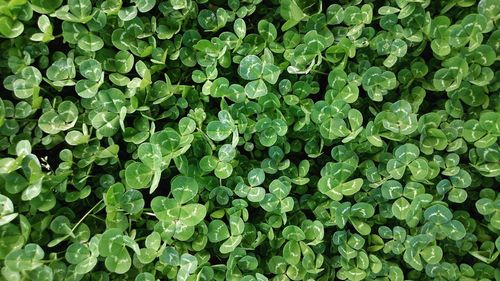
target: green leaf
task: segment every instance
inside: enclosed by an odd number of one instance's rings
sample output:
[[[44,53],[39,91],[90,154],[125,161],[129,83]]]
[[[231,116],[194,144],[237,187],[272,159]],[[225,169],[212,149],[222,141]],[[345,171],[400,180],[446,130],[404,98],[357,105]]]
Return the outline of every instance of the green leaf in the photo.
[[[246,84],[245,89],[245,93],[249,99],[256,99],[264,96],[267,95],[268,91],[267,87],[265,83],[262,79],[252,81]]]
[[[17,271],[28,271],[33,270],[43,265],[42,260],[44,256],[44,252],[42,248],[37,244],[29,243],[24,246],[24,248],[15,250],[9,253],[5,258],[5,264],[10,270]]]
[[[291,185],[280,180],[273,180],[269,186],[269,191],[275,195],[279,199],[283,199],[287,196],[289,195],[291,189]]]
[[[88,34],[81,36],[77,43],[79,48],[80,48],[85,51],[91,52],[95,52],[101,49],[104,45],[104,43],[102,39],[94,34],[88,33]]]
[[[4,17],[0,17],[0,33],[1,35],[6,37],[7,38],[15,38],[22,34],[24,30],[24,26],[20,21],[12,19],[6,16],[2,16]]]
[[[189,205],[182,206],[179,216],[179,220],[183,222],[185,225],[190,226],[194,226],[200,223],[205,218],[206,214],[207,211],[205,206],[200,204],[187,204]]]
[[[183,204],[191,200],[197,195],[198,191],[198,185],[197,181],[193,178],[185,176],[178,176],[172,180],[171,185],[171,191],[174,198],[179,204]]]
[[[400,220],[405,220],[407,217],[410,210],[410,204],[407,199],[406,199],[402,197],[398,199],[392,204],[392,213],[394,216]]]
[[[240,18],[239,18],[234,21],[234,25],[233,25],[235,33],[238,37],[242,39],[245,37],[246,33],[246,25],[244,20]],[[246,78],[242,76],[245,80]],[[241,62],[240,65],[241,67]],[[247,79],[250,80],[252,79]]]
[[[206,130],[207,134],[210,138],[211,139],[215,141],[222,141],[226,139],[231,134],[232,130],[230,125],[219,121],[211,121],[207,126]]]
[[[80,72],[85,78],[95,82],[99,81],[101,79],[102,71],[102,67],[100,62],[94,59],[90,59],[83,61],[79,66],[79,70]]]
[[[69,0],[68,3],[70,12],[77,17],[81,19],[91,14],[92,8],[92,4],[90,0]]]
[[[245,57],[240,61],[240,63],[238,67],[238,73],[243,79],[248,80],[255,80],[260,78],[263,73],[263,64],[260,58],[254,55],[250,55]]]
[[[91,256],[91,253],[89,249],[83,245],[79,243],[74,243],[69,246],[65,254],[65,257],[68,262],[72,264],[78,264],[85,261],[85,260]]]
[[[135,2],[138,9],[141,13],[145,13],[149,11],[155,7],[156,1],[154,0],[136,0],[133,2]]]
[[[237,280],[246,281],[286,280],[500,280],[498,268],[500,219],[498,183],[500,175],[500,112],[498,56],[500,49],[500,8],[496,0],[459,0],[447,1],[399,0],[390,1],[248,0],[130,0],[0,0],[0,30],[2,93],[0,99],[0,246],[1,280],[126,280],[149,281]]]
[[[234,251],[242,241],[242,236],[240,235],[236,236],[232,236],[230,237],[220,246],[219,251],[224,254],[226,254]]]
[[[119,203],[125,212],[132,214],[136,214],[142,211],[143,207],[144,209],[145,202],[142,195],[143,194],[136,190],[127,190],[120,198]]]
[[[223,221],[219,220],[215,220],[211,222],[210,223],[208,227],[208,237],[209,241],[213,243],[217,243],[225,240],[230,237],[229,231],[226,225]]]
[[[279,78],[280,74],[281,71],[279,67],[272,64],[264,64],[263,70],[262,73],[262,78],[267,82],[271,84],[276,84]]]
[[[66,216],[60,215],[62,216],[58,216],[53,219],[50,225],[50,228],[54,233],[62,235],[73,235],[71,224],[69,220]]]
[[[112,255],[108,256],[105,261],[105,265],[108,270],[115,273],[120,274],[126,273],[130,268],[132,263],[132,259],[131,259],[130,255],[125,247],[123,247]]]
[[[248,174],[247,179],[248,179],[248,183],[252,186],[258,186],[262,184],[264,182],[265,178],[265,174],[263,169],[257,168],[256,169],[252,169]]]
[[[450,210],[449,209],[442,205],[434,205],[425,210],[424,215],[425,219],[433,223],[437,223],[440,224],[450,221],[452,218],[452,214]]]
[[[283,230],[282,234],[285,239],[295,241],[300,241],[305,239],[306,238],[304,232],[299,227],[291,225],[288,226],[283,229]]]
[[[1,194],[0,195],[0,206],[3,208],[0,208],[0,226],[4,225],[10,222],[15,219],[18,215],[19,214],[14,212],[14,206],[11,200],[7,197]]]
[[[217,177],[221,179],[225,179],[229,177],[230,177],[233,172],[233,167],[230,163],[220,162],[219,162],[215,168],[214,172]]]
[[[429,246],[431,247],[427,247],[420,252],[422,253],[420,253],[423,259],[429,264],[436,264],[440,262],[443,256],[443,254],[442,249],[438,246]]]
[[[167,198],[162,196],[155,196],[151,202],[151,207],[154,213],[160,221],[171,222],[179,218],[181,210],[176,200]]]
[[[151,180],[153,175],[153,171],[146,165],[142,163],[138,162],[134,162],[128,166],[125,170],[125,177],[127,185],[131,188],[138,189],[147,188]]]
[[[62,131],[67,130],[71,128],[76,124],[78,117],[78,110],[75,104],[69,101],[64,101],[58,105],[57,110],[52,109],[42,114],[38,120],[38,126],[45,132],[49,134],[56,134]]]

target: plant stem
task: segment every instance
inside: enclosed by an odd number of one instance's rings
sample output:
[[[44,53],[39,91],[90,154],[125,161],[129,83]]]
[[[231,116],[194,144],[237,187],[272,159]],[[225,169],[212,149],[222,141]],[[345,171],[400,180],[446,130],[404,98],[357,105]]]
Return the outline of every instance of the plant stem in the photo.
[[[102,199],[97,203],[82,217],[74,226],[71,230],[72,233],[83,221],[87,216],[91,214],[91,212],[97,208],[100,204],[101,203],[102,203],[104,199]]]

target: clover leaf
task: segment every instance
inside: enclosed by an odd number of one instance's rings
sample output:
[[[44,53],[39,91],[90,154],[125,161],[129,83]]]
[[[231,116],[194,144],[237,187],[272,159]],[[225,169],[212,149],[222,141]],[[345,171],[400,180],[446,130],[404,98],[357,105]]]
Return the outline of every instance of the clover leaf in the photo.
[[[500,186],[500,110],[498,58],[500,51],[500,6],[496,0],[458,0],[444,1],[398,0],[391,1],[247,0],[130,0],[0,0],[0,76],[3,82],[0,103],[0,280],[137,280],[237,280],[246,281],[287,280],[499,280],[500,242]]]
[[[419,234],[419,235],[412,237],[407,238],[406,243],[406,250],[403,256],[405,261],[412,267],[417,270],[423,269],[424,263],[431,264],[435,264],[440,262],[443,256],[443,251],[439,246],[433,245],[429,245],[432,241],[432,235],[426,234]]]
[[[5,257],[5,264],[7,268],[13,271],[28,271],[33,270],[43,265],[42,260],[45,254],[42,248],[38,244],[30,243],[25,245],[22,249],[18,249],[11,252]]]
[[[1,194],[0,195],[0,206],[2,206],[2,210],[0,213],[0,226],[8,223],[15,219],[18,215],[19,214],[14,212],[14,206],[11,200],[7,197]]]
[[[136,243],[129,236],[122,234],[122,231],[120,229],[112,228],[107,230],[103,233],[98,245],[98,250],[100,255],[106,258],[105,263],[106,268],[112,272],[120,274],[128,271],[131,266],[132,260],[130,254],[127,249],[127,246],[135,251],[138,251],[138,247]]]
[[[388,71],[384,71],[378,67],[371,67],[363,74],[362,79],[362,84],[363,88],[367,91],[370,98],[375,101],[383,101],[383,96],[387,94],[389,90],[394,89],[397,85],[396,77],[393,72]]]
[[[260,97],[264,96],[268,93],[268,89],[265,82],[272,84],[276,83],[280,74],[280,68],[274,65],[274,64],[263,61],[258,57],[254,55],[250,55],[243,58],[240,63],[238,67],[238,73],[242,78],[246,80],[250,80],[252,82],[247,83],[245,87],[245,92],[248,98],[252,99],[256,99]]]
[[[63,101],[57,106],[57,110],[53,109],[48,110],[42,115],[38,121],[38,124],[43,131],[49,134],[56,134],[62,131],[65,131],[71,128],[76,124],[78,116],[78,109],[74,103],[70,101]]]

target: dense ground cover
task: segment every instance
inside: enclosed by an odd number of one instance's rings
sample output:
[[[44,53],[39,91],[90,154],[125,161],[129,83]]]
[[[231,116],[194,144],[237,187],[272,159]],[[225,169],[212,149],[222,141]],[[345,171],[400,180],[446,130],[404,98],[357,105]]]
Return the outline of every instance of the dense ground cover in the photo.
[[[500,47],[500,4],[498,0],[386,0],[382,1],[256,0],[0,0],[0,134],[0,280],[131,280],[142,281],[165,280],[391,280],[500,280],[500,149],[499,55]]]

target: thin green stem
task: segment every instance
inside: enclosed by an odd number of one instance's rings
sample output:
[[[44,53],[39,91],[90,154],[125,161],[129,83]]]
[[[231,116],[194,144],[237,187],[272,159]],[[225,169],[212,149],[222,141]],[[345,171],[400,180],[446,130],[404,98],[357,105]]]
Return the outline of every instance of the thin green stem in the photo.
[[[208,142],[212,149],[215,150],[216,148],[215,142],[214,144],[213,142],[204,131],[199,128],[196,128],[198,132],[199,131],[203,135]]]
[[[96,209],[104,200],[105,199],[102,199],[97,203],[82,217],[74,226],[71,230],[72,233],[83,221],[86,217],[90,215],[92,211]]]
[[[105,223],[106,222],[105,219],[104,219],[93,214],[90,214],[90,217],[92,217],[96,219],[97,220],[99,220]]]

